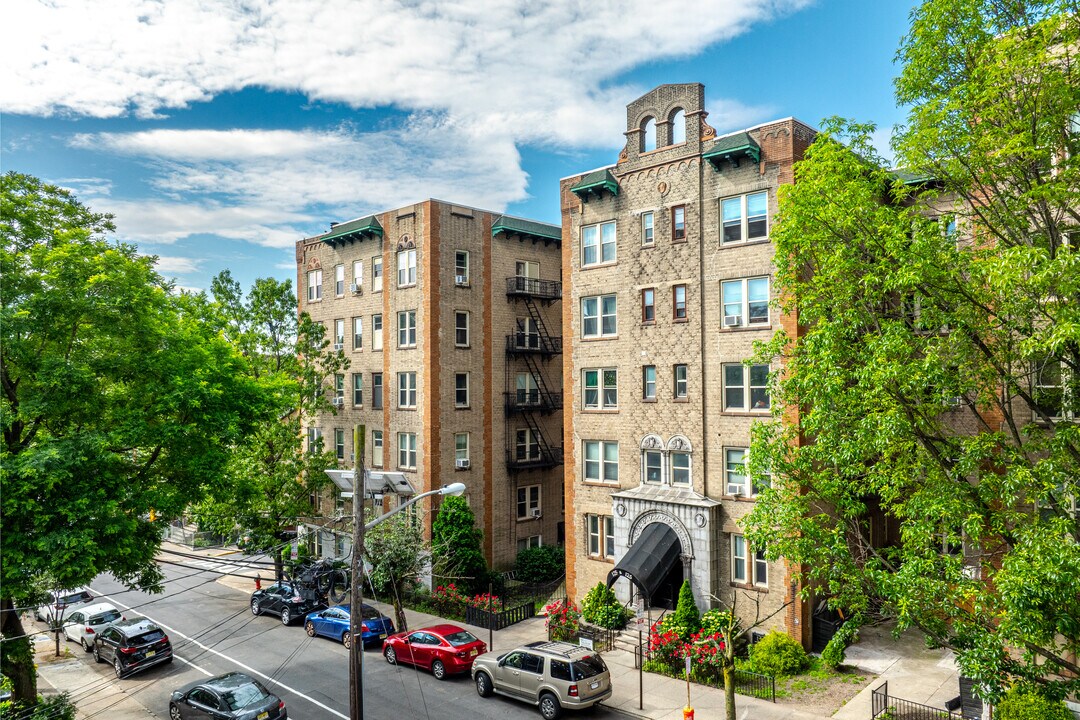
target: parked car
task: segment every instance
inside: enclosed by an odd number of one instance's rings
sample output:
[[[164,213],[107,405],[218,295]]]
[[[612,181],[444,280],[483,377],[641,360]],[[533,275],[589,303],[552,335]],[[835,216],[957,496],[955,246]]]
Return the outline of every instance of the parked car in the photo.
[[[81,644],[85,652],[90,652],[96,636],[106,627],[116,622],[126,619],[113,605],[106,603],[95,603],[74,608],[64,619],[64,633],[67,639]]]
[[[266,612],[272,613],[279,616],[283,625],[290,625],[293,621],[325,606],[322,602],[308,597],[303,597],[298,589],[288,583],[277,583],[256,591],[251,595],[250,606],[252,614],[257,616]]]
[[[172,647],[168,637],[163,630],[145,618],[134,618],[120,621],[107,627],[95,637],[93,648],[95,662],[112,662],[117,677],[121,678],[127,675],[161,663],[171,663],[173,656]]]
[[[602,658],[588,649],[570,643],[536,641],[500,654],[493,652],[475,658],[471,673],[480,697],[489,697],[495,692],[537,705],[543,718],[550,720],[560,717],[563,709],[578,709],[591,707],[609,698],[612,693],[610,674]]]
[[[257,680],[241,672],[231,672],[206,680],[199,680],[188,684],[172,692],[169,705],[169,720],[205,719],[203,718],[246,720],[287,720],[287,713],[284,701],[270,692]]]
[[[322,636],[341,641],[347,649],[351,646],[350,617],[351,607],[348,603],[307,614],[304,626],[309,637]],[[365,603],[362,607],[362,646],[366,648],[376,643],[381,644],[382,640],[395,631],[392,619],[381,614],[376,608]]]
[[[470,670],[476,657],[488,651],[486,644],[465,629],[449,624],[441,624],[413,631],[399,633],[387,638],[383,644],[383,654],[389,664],[406,663],[430,670],[437,679],[442,680],[449,674],[466,673]]]
[[[68,609],[76,605],[91,602],[94,598],[93,594],[85,587],[68,590],[56,590],[51,593],[51,601],[36,608],[33,615],[37,620],[47,622],[51,628],[57,620],[63,620],[66,616]]]

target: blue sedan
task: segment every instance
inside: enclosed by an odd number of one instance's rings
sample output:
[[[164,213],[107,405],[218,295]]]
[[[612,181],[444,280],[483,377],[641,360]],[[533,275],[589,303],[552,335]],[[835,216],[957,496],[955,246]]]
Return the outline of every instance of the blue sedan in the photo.
[[[350,605],[344,604],[326,609],[309,613],[305,620],[305,629],[309,637],[322,636],[341,641],[346,648],[351,647],[350,619]],[[380,644],[389,635],[394,633],[395,629],[391,619],[383,615],[375,608],[367,604],[362,604],[362,643],[365,648],[374,644]]]

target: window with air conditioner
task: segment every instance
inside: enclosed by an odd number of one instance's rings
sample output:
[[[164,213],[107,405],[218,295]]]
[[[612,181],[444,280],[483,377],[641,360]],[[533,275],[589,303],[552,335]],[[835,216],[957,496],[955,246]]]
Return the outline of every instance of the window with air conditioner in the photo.
[[[343,350],[345,337],[345,319],[336,319],[334,322],[334,350],[339,351]]]
[[[541,485],[532,485],[528,486],[517,488],[517,520],[529,520],[534,518],[534,512],[539,514],[541,510]]]
[[[470,256],[468,251],[459,250],[455,252],[455,284],[459,286],[464,286],[469,284],[470,280]]]
[[[725,478],[726,494],[733,496],[745,496],[749,494],[748,489],[749,485],[746,469],[747,448],[725,448]]]
[[[759,277],[725,281],[721,284],[722,288],[723,328],[760,326],[769,327],[769,277]]]
[[[344,374],[335,374],[335,390],[334,405],[339,407],[344,405],[345,382],[345,378]]]
[[[470,468],[470,462],[469,433],[455,433],[455,468],[460,470]]]
[[[352,267],[352,282],[351,286],[354,293],[358,293],[362,289],[363,283],[363,262],[359,260],[353,262]]]

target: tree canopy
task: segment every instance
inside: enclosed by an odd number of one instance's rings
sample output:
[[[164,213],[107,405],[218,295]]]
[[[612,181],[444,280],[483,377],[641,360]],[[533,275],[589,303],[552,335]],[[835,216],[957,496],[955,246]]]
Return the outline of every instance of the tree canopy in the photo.
[[[434,560],[433,574],[439,583],[450,582],[466,587],[472,592],[483,592],[487,589],[488,569],[481,547],[483,533],[475,524],[475,517],[465,498],[458,496],[447,496],[442,500],[433,522],[431,547]]]

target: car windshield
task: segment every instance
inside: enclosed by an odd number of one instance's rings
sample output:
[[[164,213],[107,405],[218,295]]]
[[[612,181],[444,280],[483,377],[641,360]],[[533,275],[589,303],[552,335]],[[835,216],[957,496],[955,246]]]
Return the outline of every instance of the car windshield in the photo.
[[[575,680],[579,680],[595,676],[607,671],[604,661],[598,656],[589,656],[571,663]]]
[[[119,612],[115,610],[111,610],[103,613],[91,616],[88,623],[92,625],[97,625],[114,622],[122,617]]]
[[[380,612],[374,608],[369,606],[365,606],[362,610],[362,618],[366,620],[373,620],[380,619],[382,616]]]
[[[224,699],[228,706],[232,710],[238,710],[244,708],[260,701],[267,697],[267,693],[259,686],[253,683],[248,683],[223,694]]]
[[[476,637],[468,631],[464,630],[446,635],[445,638],[452,646],[459,646],[465,645],[477,641]]]
[[[87,599],[85,591],[77,593],[61,596],[57,602],[61,605],[68,605],[82,602]]]
[[[139,635],[133,636],[130,640],[130,645],[141,645],[156,642],[164,637],[164,633],[159,629],[155,628]]]

